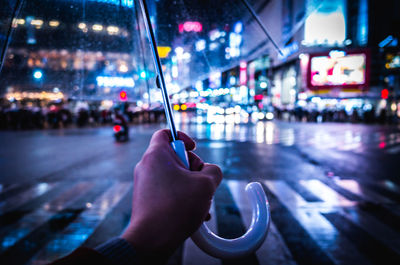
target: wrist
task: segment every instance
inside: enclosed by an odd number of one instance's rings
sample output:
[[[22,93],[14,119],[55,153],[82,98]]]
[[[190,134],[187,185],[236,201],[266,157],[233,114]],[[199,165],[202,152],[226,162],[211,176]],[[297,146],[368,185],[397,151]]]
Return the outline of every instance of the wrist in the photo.
[[[154,264],[164,264],[172,254],[176,248],[167,243],[164,243],[160,236],[155,233],[147,232],[143,230],[137,229],[134,227],[129,226],[125,231],[120,237],[130,244],[130,245],[141,258],[143,260],[149,263]]]

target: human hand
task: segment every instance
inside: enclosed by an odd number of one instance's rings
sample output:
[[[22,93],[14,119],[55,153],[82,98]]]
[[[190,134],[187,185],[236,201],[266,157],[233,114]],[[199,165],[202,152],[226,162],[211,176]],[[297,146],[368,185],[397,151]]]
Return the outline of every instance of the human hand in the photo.
[[[162,254],[168,255],[196,231],[207,217],[215,191],[222,179],[222,173],[218,166],[205,163],[191,151],[195,148],[195,142],[184,133],[178,132],[178,138],[184,142],[189,157],[190,170],[186,168],[175,153],[170,144],[172,140],[170,130],[159,130],[153,136],[149,146],[141,160],[136,166],[134,173],[134,186],[132,212],[130,224],[121,237],[127,240],[137,251],[151,255]]]

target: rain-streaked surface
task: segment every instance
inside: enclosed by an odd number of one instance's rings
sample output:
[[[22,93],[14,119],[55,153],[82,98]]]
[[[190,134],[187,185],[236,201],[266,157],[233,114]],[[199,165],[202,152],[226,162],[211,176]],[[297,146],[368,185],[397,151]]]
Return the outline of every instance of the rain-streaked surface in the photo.
[[[255,254],[240,260],[239,264],[398,264],[400,260],[400,188],[397,162],[400,158],[400,133],[397,127],[360,125],[356,124],[332,124],[292,123],[273,121],[260,121],[256,123],[231,123],[211,124],[194,122],[181,116],[183,122],[179,124],[180,129],[194,137],[197,142],[196,152],[208,162],[217,163],[223,170],[225,179],[215,196],[210,226],[222,236],[232,238],[240,235],[251,220],[251,208],[242,190],[249,181],[260,181],[268,194],[272,211],[272,222],[269,235],[263,245]],[[1,132],[0,168],[2,175],[0,198],[1,205],[0,252],[0,264],[42,264],[66,254],[81,245],[93,247],[120,233],[128,223],[130,214],[132,171],[146,147],[153,131],[165,125],[142,125],[131,127],[131,142],[118,144],[113,141],[111,127],[25,132]],[[189,240],[172,257],[169,264],[224,264],[228,262],[208,257]],[[33,152],[26,152],[28,146]]]

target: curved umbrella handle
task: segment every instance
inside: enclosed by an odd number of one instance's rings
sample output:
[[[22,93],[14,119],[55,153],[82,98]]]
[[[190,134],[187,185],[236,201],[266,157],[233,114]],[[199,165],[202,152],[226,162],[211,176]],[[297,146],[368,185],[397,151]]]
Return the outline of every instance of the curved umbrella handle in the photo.
[[[233,239],[225,239],[220,237],[212,232],[204,222],[201,226],[191,237],[194,243],[201,249],[208,254],[217,258],[225,259],[228,258],[234,258],[249,255],[257,250],[265,240],[269,228],[270,220],[270,209],[268,201],[264,191],[260,183],[256,182],[251,182],[246,187],[246,191],[252,205],[252,222],[246,233],[240,237]]]
[[[265,240],[269,228],[270,220],[270,207],[265,193],[260,183],[256,182],[251,182],[246,187],[246,192],[252,205],[252,221],[250,226],[246,233],[239,238],[231,239],[224,239],[215,234],[203,223],[201,226],[191,237],[194,243],[201,249],[208,254],[217,258],[225,259],[228,258],[234,258],[248,255],[256,251]],[[187,168],[189,165],[183,141],[179,140],[175,140],[171,144],[176,153],[185,165]]]

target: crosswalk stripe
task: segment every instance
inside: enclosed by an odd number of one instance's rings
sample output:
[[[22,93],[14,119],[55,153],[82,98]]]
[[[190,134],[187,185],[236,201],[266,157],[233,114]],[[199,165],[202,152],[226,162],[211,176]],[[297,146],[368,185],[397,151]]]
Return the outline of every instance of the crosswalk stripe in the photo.
[[[182,259],[182,265],[221,265],[221,260],[210,256],[197,247],[190,238],[185,241],[183,250]],[[212,217],[211,220],[207,222],[207,226],[215,233],[217,233],[217,224],[215,210],[215,206],[213,202],[210,211]]]
[[[373,202],[384,203],[391,203],[393,202],[389,199],[384,197],[374,192],[367,188],[360,185],[357,181],[350,179],[338,179],[333,181],[341,187],[357,195],[358,195],[366,200]]]
[[[330,188],[330,187],[320,181],[315,179],[310,179],[312,180],[301,180],[299,181],[301,185],[302,185],[321,198],[327,206],[338,206],[342,207],[353,206],[357,203],[349,200]]]
[[[379,240],[383,242],[387,247],[391,248],[395,251],[400,251],[400,234],[395,231],[387,226],[383,224],[377,219],[373,217],[368,214],[357,209],[343,209],[340,213],[355,224],[362,228],[374,237]]]
[[[293,215],[291,212],[281,201],[264,183],[264,187],[271,207],[271,216],[274,223],[279,231],[297,264],[302,265],[332,265],[334,264],[331,258],[322,250],[311,236],[298,220]],[[312,256],[307,253],[313,253]]]
[[[298,181],[288,180],[284,181],[302,197],[308,202],[323,202],[323,200],[316,195],[310,191],[305,187],[304,186],[299,184]]]
[[[275,181],[265,180],[264,183],[277,197],[286,207],[294,217],[314,240],[322,250],[328,254],[333,259],[336,264],[368,264],[367,260],[363,257],[351,243],[342,235],[338,231],[328,220],[323,217],[317,209],[303,207],[301,206],[306,206],[306,202],[284,182],[279,180]],[[337,248],[339,244],[342,249],[346,249],[346,252],[353,253],[350,257],[343,251]],[[325,198],[329,202],[336,202],[336,199]]]
[[[334,191],[340,194],[344,197],[351,201],[356,201],[358,202],[363,201],[363,198],[358,195],[347,190],[336,184],[337,183],[332,180],[334,179],[320,179],[320,181],[327,185],[330,188]]]
[[[307,202],[297,193],[288,186],[285,182],[280,180],[274,181],[264,180],[266,181],[263,181],[272,192],[279,198],[282,203],[290,205],[290,208],[298,207],[302,207],[307,205]]]
[[[94,185],[89,183],[85,183],[78,183],[72,187],[71,187],[62,193],[57,197],[51,201],[43,205],[38,209],[26,215],[15,223],[6,229],[5,233],[0,233],[0,253],[4,251],[15,244],[42,224],[50,219],[56,212],[61,211],[67,207],[75,202],[77,194],[81,193],[82,194]]]
[[[365,262],[360,260],[355,264],[400,264],[400,256],[397,252],[392,250],[376,239],[370,235],[365,231],[337,212],[333,212],[329,213],[323,213],[324,216],[342,233],[351,240],[352,244],[368,258]],[[349,249],[345,248],[348,253],[355,254]],[[343,248],[345,246],[339,245]]]
[[[35,185],[27,190],[19,194],[15,194],[15,195],[1,202],[0,203],[0,214],[11,211],[17,208],[27,202],[33,199],[42,195],[51,189],[55,187],[56,183],[40,183],[36,185]]]
[[[276,265],[281,264],[294,265],[295,262],[289,251],[284,243],[282,238],[274,224],[271,222],[268,234],[266,239],[256,253],[256,255],[260,264],[267,264]],[[252,211],[251,207],[250,202],[247,197],[245,190],[247,183],[246,181],[229,181],[228,179],[227,184],[231,192],[236,204],[241,211],[241,215],[246,227],[247,227],[251,224],[252,216]]]
[[[60,233],[56,235],[56,237],[43,248],[31,259],[30,264],[38,265],[39,264],[46,264],[55,259],[65,255],[71,252],[82,244],[94,231],[111,209],[124,197],[133,184],[126,182],[119,182],[112,186],[89,206],[88,204],[89,209],[85,211],[76,219],[71,223]]]

